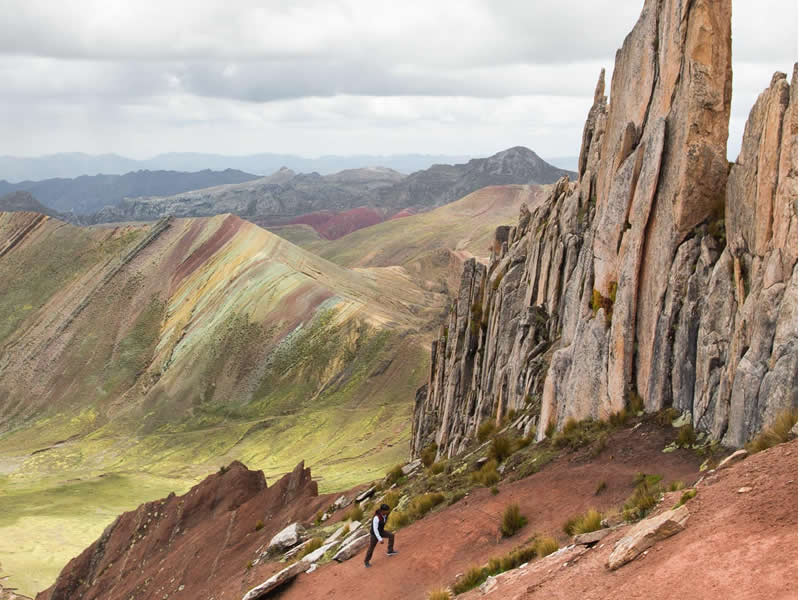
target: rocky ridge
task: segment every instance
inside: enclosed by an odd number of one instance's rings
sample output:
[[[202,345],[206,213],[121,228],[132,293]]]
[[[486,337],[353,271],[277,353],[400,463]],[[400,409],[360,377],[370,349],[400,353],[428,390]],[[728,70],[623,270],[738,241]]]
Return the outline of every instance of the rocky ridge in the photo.
[[[739,159],[730,166],[725,159],[731,94],[730,1],[684,3],[673,0],[647,0],[638,21],[617,54],[609,103],[605,96],[605,74],[601,73],[584,130],[577,182],[559,181],[547,201],[531,212],[523,206],[517,226],[497,229],[494,258],[488,268],[472,260],[465,264],[458,297],[433,347],[429,384],[418,392],[413,427],[412,453],[434,440],[444,456],[459,452],[486,418],[501,420],[511,409],[527,408],[535,417],[525,426],[540,439],[572,418],[606,418],[638,396],[648,412],[670,406],[691,414],[691,425],[737,447],[783,410],[797,406],[797,66],[790,82],[779,72],[751,110]]]
[[[240,184],[220,186],[164,197],[147,197],[126,199],[116,206],[106,207],[94,216],[94,223],[106,222],[156,219],[166,215],[179,216],[207,216],[227,212],[235,213],[265,227],[297,222],[296,217],[306,215],[338,213],[362,207],[372,210],[380,220],[407,209],[424,210],[444,205],[488,185],[509,184],[549,184],[564,176],[576,176],[573,172],[553,167],[527,148],[515,147],[486,158],[474,159],[464,164],[434,166],[407,176],[387,168],[352,169],[329,175],[295,173],[285,169],[271,176]]]

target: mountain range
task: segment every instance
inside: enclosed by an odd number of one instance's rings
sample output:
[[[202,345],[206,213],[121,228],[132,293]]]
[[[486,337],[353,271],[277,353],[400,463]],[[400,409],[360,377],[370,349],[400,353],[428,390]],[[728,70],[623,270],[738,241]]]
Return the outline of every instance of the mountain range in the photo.
[[[378,223],[403,211],[425,211],[451,202],[485,186],[503,184],[549,184],[566,175],[574,177],[575,173],[554,167],[543,160],[534,152],[524,147],[514,147],[487,158],[474,159],[462,164],[434,166],[407,176],[387,168],[365,168],[342,171],[331,175],[299,174],[283,168],[271,176],[239,184],[221,186],[164,197],[132,198],[105,208],[94,217],[94,222],[106,222],[152,220],[168,215],[183,217],[202,216],[231,212],[266,227],[288,224],[293,222],[310,224],[327,237],[338,237],[364,226]],[[346,226],[335,221],[347,220]]]

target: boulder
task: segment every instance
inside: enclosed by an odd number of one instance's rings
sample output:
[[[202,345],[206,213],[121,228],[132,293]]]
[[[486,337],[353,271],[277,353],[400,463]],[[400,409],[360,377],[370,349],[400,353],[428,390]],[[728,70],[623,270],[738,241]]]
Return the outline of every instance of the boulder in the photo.
[[[354,522],[358,526],[351,530],[350,534],[342,541],[342,547],[347,545],[354,540],[365,533],[360,530],[361,523]],[[353,525],[351,522],[351,527]]]
[[[351,558],[369,543],[369,534],[365,533],[359,537],[357,537],[345,545],[343,544],[342,548],[332,558],[338,562],[343,562]]]
[[[736,451],[727,457],[717,466],[716,470],[718,471],[728,467],[737,462],[747,457],[749,453],[746,449],[741,449]]]
[[[335,546],[335,542],[324,544],[324,545],[306,555],[302,560],[307,563],[315,563],[321,559],[325,554],[329,550]]]
[[[685,505],[642,521],[635,525],[628,534],[617,542],[608,560],[607,565],[609,569],[613,570],[618,568],[634,559],[658,541],[671,536],[683,530],[690,514]]]
[[[265,597],[268,593],[292,579],[309,568],[308,562],[302,560],[289,566],[271,577],[258,586],[252,589],[243,596],[242,600],[254,600]]]
[[[342,495],[333,503],[334,509],[338,510],[345,507],[349,505],[352,501],[344,495]]]
[[[373,486],[362,492],[355,497],[355,502],[360,503],[374,495],[377,487]]]
[[[607,528],[603,528],[595,531],[576,535],[572,538],[575,545],[590,545],[596,543],[608,535],[612,530]]]
[[[299,543],[302,536],[305,532],[304,528],[298,523],[292,523],[274,536],[270,541],[267,549],[271,551],[276,550],[284,550],[292,547]]]

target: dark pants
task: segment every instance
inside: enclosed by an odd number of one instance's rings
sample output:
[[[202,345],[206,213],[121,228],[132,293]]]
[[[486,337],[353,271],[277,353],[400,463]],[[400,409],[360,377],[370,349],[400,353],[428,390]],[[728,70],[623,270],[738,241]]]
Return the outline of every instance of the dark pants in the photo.
[[[371,533],[369,547],[365,557],[365,563],[369,563],[373,555],[374,550],[377,544],[379,543],[377,538]],[[388,539],[388,547],[387,552],[392,552],[394,548],[394,544],[395,536],[393,533],[386,531],[388,532],[384,532],[383,537]]]

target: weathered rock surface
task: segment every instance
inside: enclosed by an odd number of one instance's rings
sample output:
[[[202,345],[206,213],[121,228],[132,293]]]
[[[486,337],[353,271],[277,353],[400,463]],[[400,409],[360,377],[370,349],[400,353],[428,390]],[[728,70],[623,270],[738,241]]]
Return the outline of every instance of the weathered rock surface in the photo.
[[[749,454],[747,450],[743,449],[739,449],[730,455],[720,462],[716,469],[718,471],[731,466],[735,463],[746,458]]]
[[[268,547],[269,550],[284,550],[298,544],[305,532],[304,528],[298,523],[292,523],[276,534],[270,541]]]
[[[308,569],[309,563],[304,560],[301,560],[280,571],[253,589],[243,596],[242,600],[256,600],[265,596],[275,589],[286,583]]]
[[[658,541],[671,536],[683,530],[690,513],[685,505],[642,521],[635,525],[628,534],[617,542],[607,562],[608,568],[614,570],[631,561]]]
[[[573,544],[580,545],[588,545],[596,543],[606,537],[613,530],[609,528],[603,528],[592,532],[575,535],[573,538]]]
[[[533,417],[524,427],[542,438],[551,424],[559,428],[570,418],[604,418],[624,407],[633,394],[641,397],[648,412],[672,406],[690,414],[692,425],[735,447],[741,445],[783,410],[797,405],[797,67],[790,83],[778,73],[754,106],[746,126],[741,154],[729,173],[726,152],[731,89],[730,2],[647,0],[637,23],[617,55],[609,103],[602,72],[584,131],[578,181],[559,180],[547,201],[532,211],[522,207],[518,225],[498,234],[490,266],[466,262],[458,295],[433,347],[429,382],[418,394],[412,431],[413,454],[435,440],[443,456],[460,452],[485,418],[499,421],[512,409],[525,409]]]
[[[369,534],[364,534],[343,545],[341,549],[333,556],[333,560],[339,562],[343,562],[353,557],[363,548],[368,544],[369,538]]]

